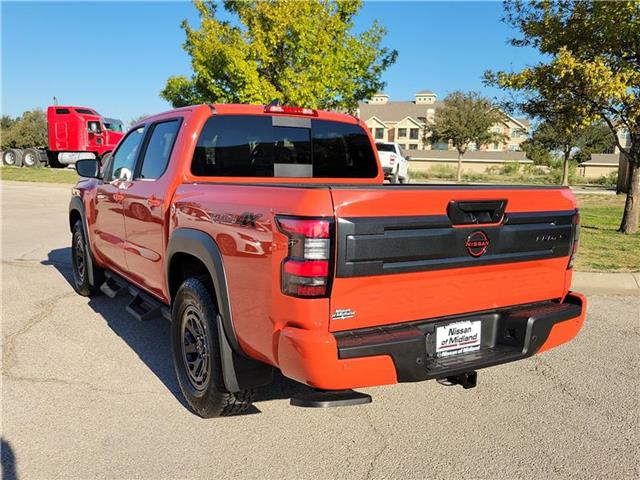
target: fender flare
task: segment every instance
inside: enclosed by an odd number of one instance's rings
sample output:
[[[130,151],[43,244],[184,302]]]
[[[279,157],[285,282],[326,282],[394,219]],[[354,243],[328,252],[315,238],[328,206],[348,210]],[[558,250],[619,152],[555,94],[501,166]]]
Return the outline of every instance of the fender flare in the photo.
[[[167,292],[170,292],[170,271],[172,256],[178,253],[184,253],[196,257],[205,265],[213,282],[219,313],[217,318],[222,370],[225,386],[230,392],[234,392],[267,384],[271,382],[273,374],[273,367],[248,357],[242,350],[239,344],[232,320],[229,296],[223,260],[219,248],[212,237],[204,232],[189,228],[178,228],[171,233],[165,256],[165,275]]]
[[[93,254],[89,245],[89,241],[87,221],[84,204],[79,196],[72,196],[69,205],[69,221],[72,212],[77,211],[80,216],[85,242],[85,254],[89,268],[87,269],[89,284],[92,286],[96,287],[93,273],[95,260],[94,259]],[[70,223],[70,230],[72,234],[74,225]]]

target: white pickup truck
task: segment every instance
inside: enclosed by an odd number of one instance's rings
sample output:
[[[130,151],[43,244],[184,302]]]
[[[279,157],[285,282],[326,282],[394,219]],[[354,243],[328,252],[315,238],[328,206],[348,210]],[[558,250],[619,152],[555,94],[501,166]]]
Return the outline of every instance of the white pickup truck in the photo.
[[[383,169],[385,180],[389,179],[392,184],[409,183],[408,161],[410,157],[405,157],[401,149],[397,143],[387,142],[376,142],[376,147],[381,165]]]

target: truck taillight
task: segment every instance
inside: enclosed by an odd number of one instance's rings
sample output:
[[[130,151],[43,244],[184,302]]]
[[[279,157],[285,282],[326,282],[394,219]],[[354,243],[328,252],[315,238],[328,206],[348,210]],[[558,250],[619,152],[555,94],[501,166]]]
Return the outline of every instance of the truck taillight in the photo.
[[[567,269],[571,269],[573,266],[578,249],[579,245],[580,229],[580,215],[577,210],[573,218],[573,226],[572,241],[570,259],[568,264]]]
[[[268,105],[264,108],[265,113],[280,113],[292,115],[317,116],[317,111],[313,109],[302,107],[285,106],[277,105]]]
[[[328,297],[331,271],[330,265],[331,251],[331,237],[333,221],[325,218],[310,218],[278,216],[276,220],[279,230],[288,237],[288,254],[282,264],[282,291],[285,295],[308,298]]]
[[[396,156],[392,155],[390,157],[390,164],[393,165],[396,159]]]

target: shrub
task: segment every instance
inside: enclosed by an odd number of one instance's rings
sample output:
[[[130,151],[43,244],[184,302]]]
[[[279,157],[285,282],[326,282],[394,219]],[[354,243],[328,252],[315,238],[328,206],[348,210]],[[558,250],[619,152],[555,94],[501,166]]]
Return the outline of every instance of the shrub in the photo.
[[[430,167],[427,173],[428,177],[434,178],[445,179],[456,179],[456,168],[450,165],[435,165]]]

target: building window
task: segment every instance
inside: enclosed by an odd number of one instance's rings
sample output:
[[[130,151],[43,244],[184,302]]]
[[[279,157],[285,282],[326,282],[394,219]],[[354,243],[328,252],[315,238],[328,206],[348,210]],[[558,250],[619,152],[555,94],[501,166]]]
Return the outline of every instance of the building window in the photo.
[[[399,147],[404,150],[405,148],[406,150],[406,144],[399,144]]]
[[[399,128],[398,131],[398,138],[406,138],[407,133],[407,129],[405,128]]]
[[[418,145],[416,144],[409,144],[409,149],[412,150],[416,150],[418,149]]]
[[[418,139],[419,133],[419,129],[417,128],[411,128],[410,131],[410,139]]]
[[[500,150],[500,147],[498,143],[493,143],[491,147],[492,150]]]
[[[512,128],[511,130],[510,128],[510,137],[513,138],[519,138],[520,136],[520,130],[516,128]]]
[[[492,127],[491,131],[495,133],[502,133],[502,128],[499,126],[495,126],[493,127]]]
[[[509,144],[508,146],[508,150],[511,151],[519,151],[519,145],[517,144]]]
[[[375,128],[375,139],[381,140],[379,139],[384,139],[384,128]]]
[[[470,151],[477,151],[477,147],[475,142],[471,142],[470,144],[469,142],[468,149]]]

